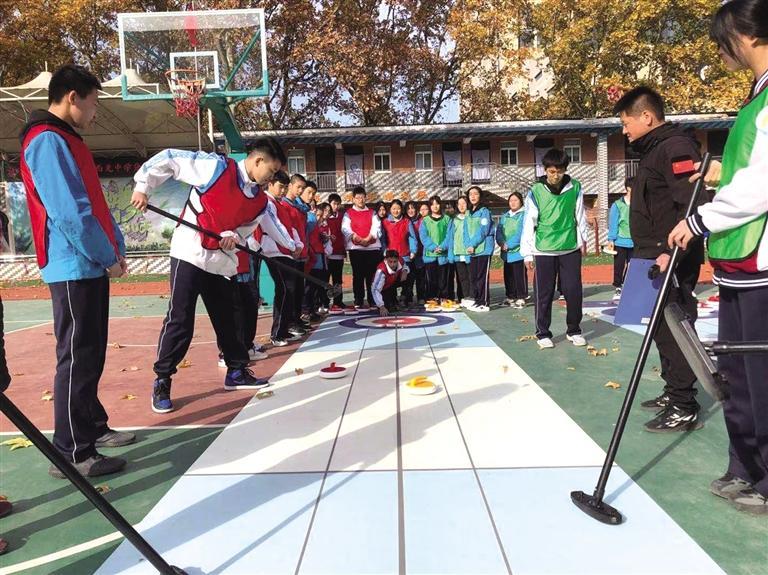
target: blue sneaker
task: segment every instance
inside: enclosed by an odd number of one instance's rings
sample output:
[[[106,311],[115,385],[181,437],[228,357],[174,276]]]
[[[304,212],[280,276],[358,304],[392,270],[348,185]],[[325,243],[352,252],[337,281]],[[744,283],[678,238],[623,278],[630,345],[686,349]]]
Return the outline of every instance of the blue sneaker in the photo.
[[[170,398],[171,382],[171,378],[157,378],[154,383],[152,398],[152,410],[157,413],[167,413],[173,411],[173,405]]]
[[[225,390],[260,389],[270,386],[268,378],[259,378],[255,377],[252,371],[246,368],[241,369],[229,369],[226,375],[224,386]]]

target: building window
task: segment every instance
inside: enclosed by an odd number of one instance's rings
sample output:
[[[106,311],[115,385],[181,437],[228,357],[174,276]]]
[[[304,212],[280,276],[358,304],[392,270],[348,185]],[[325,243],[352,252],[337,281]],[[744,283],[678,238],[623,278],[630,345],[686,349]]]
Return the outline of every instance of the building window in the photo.
[[[374,170],[377,172],[391,172],[391,151],[389,146],[374,146]]]
[[[571,163],[581,163],[581,143],[580,139],[566,139],[563,146],[564,152],[567,154],[571,161]]]
[[[288,171],[290,175],[297,174],[305,175],[306,173],[305,151],[302,149],[296,149],[288,151]]]
[[[501,165],[506,166],[512,166],[518,164],[518,149],[517,142],[502,142],[501,147]]]
[[[415,167],[417,171],[425,171],[432,170],[433,165],[432,150],[432,144],[427,144],[425,145],[415,145]]]

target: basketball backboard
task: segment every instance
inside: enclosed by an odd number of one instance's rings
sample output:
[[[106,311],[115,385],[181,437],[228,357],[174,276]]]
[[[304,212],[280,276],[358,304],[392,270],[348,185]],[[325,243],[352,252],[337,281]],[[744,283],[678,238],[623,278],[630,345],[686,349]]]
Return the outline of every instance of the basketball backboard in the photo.
[[[202,99],[218,97],[244,98],[268,96],[269,90],[266,56],[266,35],[263,9],[233,9],[223,10],[171,12],[127,13],[118,14],[118,26],[122,81],[122,95],[124,100],[174,99],[168,80],[175,80],[178,75],[195,76],[205,80],[205,94]],[[143,81],[143,86],[135,86],[129,79],[137,74]],[[155,90],[146,90],[147,85],[155,86]]]

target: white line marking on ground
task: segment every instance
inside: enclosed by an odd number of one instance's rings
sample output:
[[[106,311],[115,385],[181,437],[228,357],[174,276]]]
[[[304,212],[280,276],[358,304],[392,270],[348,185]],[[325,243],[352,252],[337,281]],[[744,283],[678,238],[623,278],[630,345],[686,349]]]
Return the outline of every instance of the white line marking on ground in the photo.
[[[0,569],[0,575],[9,575],[43,565],[81,553],[124,538],[120,532],[115,532],[108,535],[65,549],[27,561],[6,567]]]

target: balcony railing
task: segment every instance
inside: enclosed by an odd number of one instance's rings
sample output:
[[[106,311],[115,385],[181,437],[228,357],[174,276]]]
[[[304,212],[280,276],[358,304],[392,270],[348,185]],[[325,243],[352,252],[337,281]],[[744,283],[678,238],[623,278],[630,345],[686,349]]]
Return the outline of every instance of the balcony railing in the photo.
[[[512,191],[527,192],[536,179],[536,166],[531,164],[503,165],[491,163],[485,164],[464,165],[460,167],[434,168],[429,170],[395,169],[388,171],[363,170],[352,172],[314,172],[306,175],[317,182],[321,198],[332,192],[339,193],[344,198],[356,186],[363,186],[369,194],[369,201],[390,201],[395,198],[421,200],[436,194],[446,198],[454,198],[472,185],[480,185],[488,191],[506,196]],[[585,193],[589,195],[597,194],[600,187],[597,162],[572,163],[567,172],[581,182]],[[609,193],[623,193],[624,178],[636,175],[637,161],[627,161],[609,162],[608,169]]]

